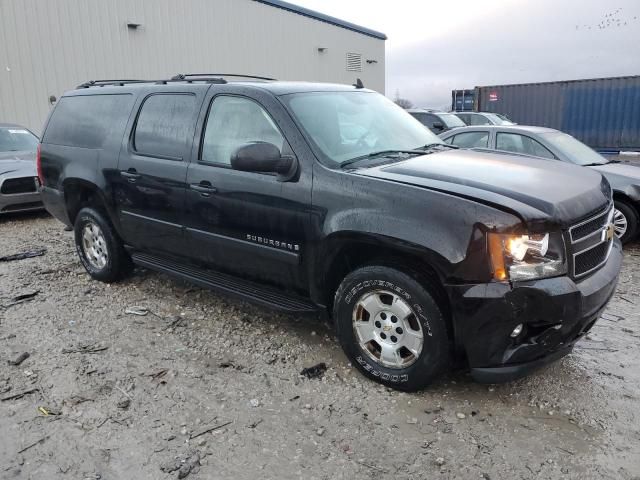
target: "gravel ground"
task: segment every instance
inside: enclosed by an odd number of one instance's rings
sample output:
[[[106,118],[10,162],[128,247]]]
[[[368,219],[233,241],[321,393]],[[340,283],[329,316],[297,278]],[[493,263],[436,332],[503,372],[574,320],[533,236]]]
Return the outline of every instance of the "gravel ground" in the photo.
[[[47,248],[43,256],[0,264],[0,468],[0,478],[59,479],[283,478],[330,479],[436,478],[487,479],[640,479],[640,397],[639,340],[640,246],[627,247],[619,288],[602,319],[569,357],[524,380],[492,387],[474,383],[465,371],[454,373],[419,394],[399,393],[370,382],[351,367],[337,345],[330,326],[320,319],[282,315],[232,300],[142,269],[122,283],[109,285],[90,280],[77,259],[70,232],[44,214],[0,218],[0,256],[35,248]],[[325,361],[329,369],[321,379],[302,378],[301,369]],[[124,313],[131,305],[147,308],[146,317]],[[31,355],[18,366],[7,364],[24,352]],[[15,296],[36,293],[33,297],[16,302]]]

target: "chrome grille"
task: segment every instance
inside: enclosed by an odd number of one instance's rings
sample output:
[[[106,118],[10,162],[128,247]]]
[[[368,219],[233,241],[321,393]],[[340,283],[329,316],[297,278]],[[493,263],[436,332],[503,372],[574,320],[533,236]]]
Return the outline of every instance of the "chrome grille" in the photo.
[[[573,226],[569,230],[573,255],[573,274],[576,279],[593,272],[604,264],[608,258],[613,244],[613,231],[611,226],[613,214],[613,205],[610,205],[607,209]]]
[[[571,242],[575,243],[600,230],[608,224],[608,218],[612,209],[610,207],[604,211],[570,228]]]

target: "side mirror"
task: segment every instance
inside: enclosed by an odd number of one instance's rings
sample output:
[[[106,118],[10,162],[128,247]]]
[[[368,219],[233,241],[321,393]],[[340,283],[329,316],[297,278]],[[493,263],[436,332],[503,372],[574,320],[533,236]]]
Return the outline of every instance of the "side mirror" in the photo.
[[[437,130],[444,130],[445,127],[443,123],[439,122],[434,122],[433,124],[433,128]]]
[[[266,142],[252,142],[240,146],[231,154],[231,166],[234,170],[253,172],[258,172],[277,173],[280,180],[287,180],[291,178],[295,172],[296,163],[294,156],[283,156],[278,148],[273,144]]]

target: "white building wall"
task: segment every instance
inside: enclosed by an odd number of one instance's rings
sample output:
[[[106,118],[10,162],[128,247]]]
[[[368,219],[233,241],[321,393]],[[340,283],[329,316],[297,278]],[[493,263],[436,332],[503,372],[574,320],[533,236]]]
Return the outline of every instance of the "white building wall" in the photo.
[[[366,87],[385,93],[385,45],[383,40],[251,0],[0,0],[0,122],[19,123],[39,132],[50,108],[49,95],[59,97],[63,92],[91,79],[132,78],[163,79],[178,73],[237,73],[267,76],[279,79],[350,83],[361,77]],[[346,53],[362,54],[362,72],[346,71]],[[135,30],[128,28],[126,22],[141,23],[141,27]]]

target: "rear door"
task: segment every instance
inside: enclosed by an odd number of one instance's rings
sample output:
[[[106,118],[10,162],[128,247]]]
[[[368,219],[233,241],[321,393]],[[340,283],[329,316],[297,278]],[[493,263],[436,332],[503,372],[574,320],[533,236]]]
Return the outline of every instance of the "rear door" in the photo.
[[[114,192],[124,238],[126,242],[135,248],[179,255],[184,253],[182,218],[184,208],[186,175],[189,155],[193,140],[197,118],[206,86],[174,85],[162,90],[150,90],[140,97],[129,130],[130,134],[125,138],[114,180]]]
[[[232,86],[214,86],[209,94],[199,122],[198,133],[187,178],[187,185],[185,225],[190,247],[190,255],[199,262],[223,271],[279,287],[287,287],[306,284],[301,254],[309,236],[309,212],[311,201],[311,169],[306,167],[299,157],[299,175],[290,181],[279,182],[276,175],[232,170],[230,163],[231,152],[245,143],[259,141],[276,145],[284,155],[295,155],[290,145],[295,143],[285,137],[284,131],[293,132],[293,124],[281,104],[269,93],[247,92],[243,95],[236,94]]]

